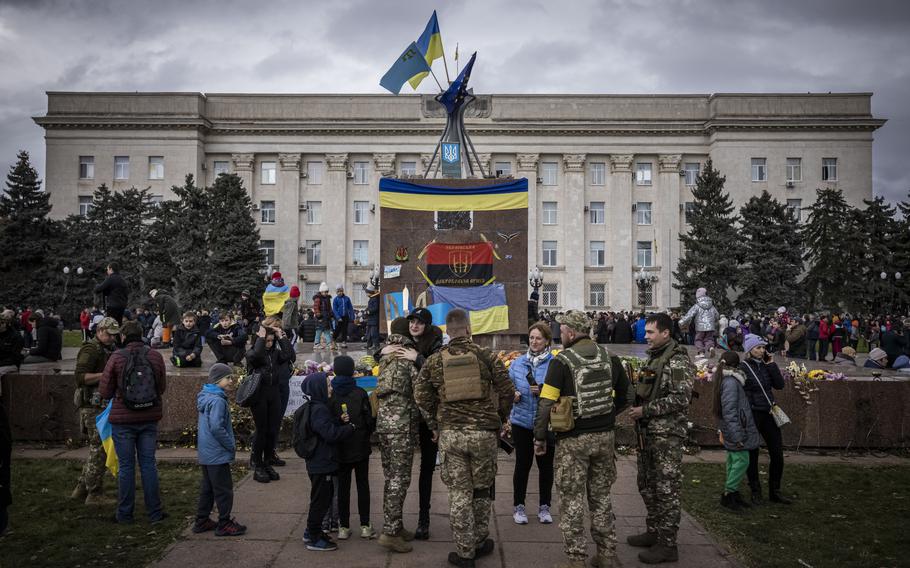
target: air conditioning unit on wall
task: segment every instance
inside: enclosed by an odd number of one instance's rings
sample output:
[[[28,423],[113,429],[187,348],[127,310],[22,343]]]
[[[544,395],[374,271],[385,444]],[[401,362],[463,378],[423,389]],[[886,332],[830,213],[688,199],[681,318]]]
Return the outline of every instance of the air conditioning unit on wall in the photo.
[[[299,203],[299,211],[308,211],[308,207],[306,203]]]
[[[260,209],[260,205],[258,204],[253,204],[252,206],[252,210],[255,211],[259,211]]]

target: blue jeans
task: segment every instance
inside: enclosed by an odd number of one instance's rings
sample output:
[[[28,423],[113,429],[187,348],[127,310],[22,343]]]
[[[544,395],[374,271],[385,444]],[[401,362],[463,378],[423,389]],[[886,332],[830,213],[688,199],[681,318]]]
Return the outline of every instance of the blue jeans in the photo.
[[[155,521],[161,519],[163,513],[159,490],[159,482],[156,461],[157,436],[158,426],[157,421],[133,424],[112,424],[112,435],[119,464],[118,480],[119,484],[119,502],[116,516],[119,522],[132,522],[135,500],[135,471],[137,454],[141,477],[146,510],[150,520]]]
[[[320,345],[321,339],[324,334],[326,342],[325,343],[328,347],[332,342],[332,338],[331,327],[328,325],[317,324],[315,330],[314,346]]]

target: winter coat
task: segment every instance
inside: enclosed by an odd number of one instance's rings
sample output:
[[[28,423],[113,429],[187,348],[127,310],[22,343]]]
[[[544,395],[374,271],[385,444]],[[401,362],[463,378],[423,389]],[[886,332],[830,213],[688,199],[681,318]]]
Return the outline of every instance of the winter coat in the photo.
[[[229,335],[234,347],[241,348],[246,344],[247,336],[245,329],[242,325],[235,323],[231,324],[228,328],[223,328],[219,322],[211,327],[205,336],[208,343],[220,345],[220,340],[219,335]]]
[[[807,350],[806,334],[807,332],[805,325],[801,322],[794,325],[794,326],[786,335],[786,339],[789,345],[788,356],[802,358],[806,356]]]
[[[367,306],[365,315],[366,325],[371,326],[378,326],[379,322],[380,300],[378,291],[375,293],[370,295]]]
[[[719,421],[719,427],[723,435],[725,449],[732,451],[752,450],[759,447],[760,437],[755,422],[749,398],[744,389],[743,384],[746,379],[741,370],[724,371],[720,393],[722,417]]]
[[[301,389],[311,405],[309,424],[309,428],[318,438],[312,457],[306,460],[307,472],[311,475],[328,474],[336,472],[338,468],[337,453],[336,445],[354,434],[356,427],[351,424],[344,425],[332,415],[329,405],[326,377],[325,373],[312,373],[303,381]]]
[[[881,348],[888,354],[888,365],[892,366],[897,357],[905,354],[910,356],[910,342],[908,342],[908,337],[905,333],[897,334],[893,329],[883,334],[881,338]]]
[[[253,345],[246,353],[247,364],[251,372],[260,371],[262,376],[261,386],[270,387],[275,387],[279,385],[282,374],[282,368],[289,362],[295,359],[295,355],[289,341],[286,337],[279,340],[275,340],[271,349],[266,349],[266,339],[257,336]]]
[[[126,354],[117,349],[108,359],[99,384],[99,392],[104,400],[114,399],[109,418],[110,424],[129,424],[153,422],[160,421],[162,416],[162,402],[146,410],[131,410],[126,407],[122,400],[121,388],[123,372],[128,359]],[[164,360],[161,354],[150,348],[147,353],[147,357],[155,375],[156,387],[159,397],[166,391],[166,373]],[[138,351],[146,346],[140,341],[132,341],[124,348],[132,352]]]
[[[770,412],[769,398],[772,404],[775,400],[772,389],[782,390],[786,384],[777,364],[760,361],[747,357],[740,365],[740,369],[746,378],[744,389],[749,399],[752,409],[756,411]],[[756,382],[756,378],[761,381],[761,386]],[[768,398],[763,393],[762,387]]]
[[[158,312],[162,319],[163,324],[169,326],[175,326],[180,323],[181,315],[179,306],[174,298],[166,294],[160,292],[155,295],[155,300],[158,310]]]
[[[719,314],[713,304],[713,300],[707,296],[703,296],[697,299],[695,303],[680,321],[680,326],[685,326],[690,321],[694,319],[696,332],[703,332],[716,331],[718,322]]]
[[[820,339],[820,323],[816,320],[814,320],[809,322],[806,333],[807,340],[816,340]]]
[[[886,369],[886,367],[881,365],[876,361],[872,359],[867,359],[863,367],[863,368],[876,369]]]
[[[369,396],[365,390],[357,386],[354,378],[345,376],[335,376],[332,380],[332,394],[329,400],[329,406],[336,421],[340,424],[343,411],[342,404],[346,404],[350,421],[357,427],[351,436],[336,446],[338,462],[347,464],[359,462],[368,458],[371,453],[370,437],[375,428]]]
[[[634,327],[635,343],[645,343],[645,328],[646,322],[645,318],[639,318],[636,322]]]
[[[114,272],[106,277],[105,280],[94,288],[95,294],[103,294],[106,299],[106,307],[109,309],[117,309],[126,308],[128,303],[129,287],[125,280],[118,272]]]
[[[354,312],[352,303],[349,297],[345,295],[337,296],[332,300],[332,309],[335,319],[341,319],[346,318],[351,322],[354,318]]]
[[[82,330],[89,330],[89,325],[91,321],[91,316],[87,311],[82,311],[79,316],[80,320],[80,326]]]
[[[313,304],[314,317],[317,321],[317,325],[328,326],[334,318],[334,315],[332,311],[332,300],[328,295],[320,294],[316,294],[313,298],[314,303]]]
[[[819,324],[819,333],[818,338],[823,341],[829,339],[834,329],[834,325],[828,323],[826,319],[822,319]]]
[[[236,447],[227,395],[222,388],[214,384],[204,384],[202,389],[197,396],[198,424],[197,446],[198,452],[198,461],[200,465],[219,465],[234,462]]]
[[[24,344],[23,336],[15,329],[11,326],[7,326],[6,330],[0,334],[0,367],[9,366],[19,366],[23,359],[22,351]]]
[[[628,321],[624,318],[620,318],[615,325],[613,335],[613,342],[619,344],[627,344],[632,342],[633,336],[632,329]]]
[[[183,359],[191,354],[195,355],[194,362],[201,359],[203,347],[202,339],[204,335],[202,331],[196,327],[188,329],[181,325],[174,331],[173,342],[173,356]]]
[[[29,355],[44,357],[52,361],[59,361],[62,357],[61,353],[62,349],[62,331],[59,325],[59,320],[53,317],[49,316],[43,318],[37,322],[37,345],[29,351]]]
[[[290,298],[284,302],[282,309],[282,328],[286,330],[296,329],[299,324],[299,309],[297,299],[293,298]]]
[[[515,390],[521,394],[519,401],[513,404],[509,421],[514,425],[533,431],[538,404],[538,397],[531,394],[528,374],[531,370],[535,382],[542,390],[552,356],[550,352],[546,352],[539,359],[536,366],[532,365],[531,359],[527,353],[513,360],[509,368],[509,375],[514,385]]]
[[[834,360],[832,364],[836,365],[845,366],[856,367],[856,363],[855,358],[847,355],[841,352],[836,355]]]

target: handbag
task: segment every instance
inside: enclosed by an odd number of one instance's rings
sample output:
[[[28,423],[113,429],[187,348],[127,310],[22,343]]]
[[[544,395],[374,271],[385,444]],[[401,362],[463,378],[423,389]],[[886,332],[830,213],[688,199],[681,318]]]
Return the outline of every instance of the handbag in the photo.
[[[262,373],[259,371],[253,371],[241,382],[237,389],[235,397],[238,405],[242,407],[251,407],[262,381]]]
[[[771,402],[768,396],[754,370],[752,370],[750,365],[746,364],[746,366],[755,379],[770,406],[770,413],[776,424],[779,428],[791,422],[791,421],[785,412],[775,403]]]

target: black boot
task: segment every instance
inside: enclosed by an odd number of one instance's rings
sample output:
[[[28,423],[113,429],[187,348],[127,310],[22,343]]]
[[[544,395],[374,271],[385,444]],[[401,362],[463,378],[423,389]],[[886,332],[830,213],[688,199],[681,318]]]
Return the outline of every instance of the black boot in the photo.
[[[735,502],[743,509],[748,509],[752,506],[747,502],[739,491],[736,491],[731,494],[733,497]]]
[[[420,511],[416,530],[413,537],[418,540],[429,540],[429,511]]]
[[[269,475],[263,466],[258,463],[254,465],[253,479],[258,482],[263,483],[268,483],[272,480]]]
[[[741,508],[737,501],[736,501],[733,493],[723,493],[720,502],[721,506],[726,508],[732,512],[737,513],[741,513]]]
[[[271,465],[264,465],[263,469],[270,480],[275,481],[279,480],[280,476]]]
[[[780,504],[788,505],[792,504],[792,500],[786,497],[779,493],[779,491],[775,491],[770,493],[769,497],[769,501]]]
[[[638,557],[640,561],[646,564],[656,564],[666,562],[676,562],[678,559],[677,545],[669,546],[661,542],[659,542],[647,550],[639,553]]]
[[[448,558],[449,563],[460,568],[474,568],[475,564],[475,560],[471,558],[465,558],[461,557],[455,552],[450,552]]]
[[[764,504],[764,500],[762,496],[762,492],[760,487],[758,488],[751,488],[751,501],[752,505],[759,506]]]
[[[276,466],[281,467],[286,465],[286,461],[281,459],[278,455],[274,450],[268,460],[268,464],[271,466]]]
[[[649,548],[657,543],[657,533],[655,532],[646,531],[643,533],[627,537],[628,544],[635,547],[644,547]]]

